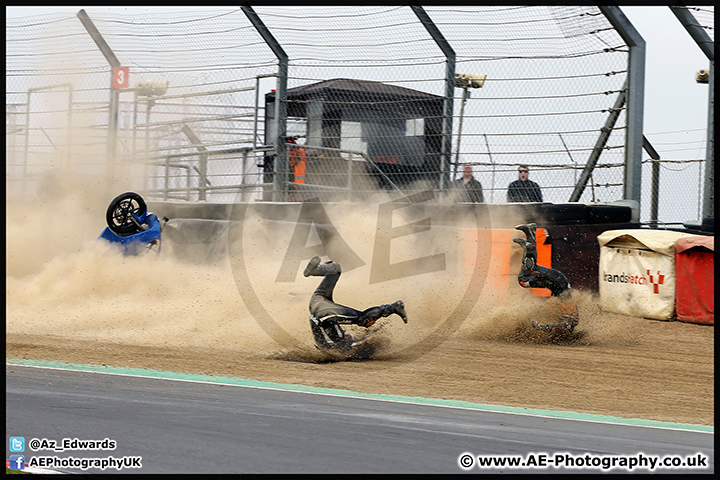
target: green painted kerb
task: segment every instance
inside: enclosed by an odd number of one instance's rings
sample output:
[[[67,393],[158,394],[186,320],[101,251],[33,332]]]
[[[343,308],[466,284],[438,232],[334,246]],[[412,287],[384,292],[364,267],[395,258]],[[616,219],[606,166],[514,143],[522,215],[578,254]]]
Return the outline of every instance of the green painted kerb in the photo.
[[[601,415],[593,415],[567,411],[556,411],[500,406],[453,400],[380,394],[370,394],[338,389],[323,388],[294,384],[286,384],[241,378],[156,370],[140,368],[125,368],[101,365],[80,364],[54,361],[6,358],[6,365],[28,366],[110,374],[151,378],[159,378],[175,380],[271,389],[339,396],[428,405],[540,416],[629,425],[676,429],[714,433],[714,426],[674,423],[640,419],[633,419]]]

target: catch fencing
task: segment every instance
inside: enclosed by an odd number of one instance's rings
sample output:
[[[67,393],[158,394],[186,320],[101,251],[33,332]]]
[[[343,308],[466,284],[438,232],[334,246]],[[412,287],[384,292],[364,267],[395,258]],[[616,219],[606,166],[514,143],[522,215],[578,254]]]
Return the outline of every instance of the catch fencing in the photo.
[[[530,179],[541,185],[544,202],[609,202],[625,198],[628,118],[630,47],[600,8],[591,6],[465,6],[273,7],[266,6],[188,11],[159,10],[151,14],[121,15],[83,11],[73,15],[52,14],[6,20],[6,182],[8,199],[33,197],[56,169],[118,182],[153,199],[219,203],[318,199],[365,201],[430,189],[446,193],[468,164],[483,187],[485,202],[505,202],[508,184],[517,178],[520,163],[530,166]],[[278,140],[287,137],[295,142],[278,145]]]

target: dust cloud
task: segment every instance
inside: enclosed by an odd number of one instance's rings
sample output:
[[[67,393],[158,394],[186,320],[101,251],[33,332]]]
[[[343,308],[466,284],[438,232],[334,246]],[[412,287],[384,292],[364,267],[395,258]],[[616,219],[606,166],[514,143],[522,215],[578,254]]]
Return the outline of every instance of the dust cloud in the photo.
[[[316,227],[311,229],[305,248],[297,257],[294,281],[278,281],[277,276],[298,223],[294,221],[267,222],[250,208],[244,221],[242,237],[229,245],[225,254],[200,263],[185,257],[187,250],[164,240],[160,254],[152,252],[135,257],[125,256],[107,243],[96,240],[105,226],[105,211],[111,199],[125,190],[123,185],[108,185],[91,177],[64,173],[56,174],[34,202],[8,202],[6,213],[6,334],[55,336],[102,341],[122,345],[161,346],[231,350],[247,354],[320,362],[324,357],[314,348],[308,322],[307,301],[321,278],[306,278],[300,273],[320,242]],[[435,221],[432,227],[394,236],[386,253],[378,246],[379,226],[377,205],[339,204],[324,206],[337,234],[329,243],[330,249],[341,254],[332,260],[342,263],[352,253],[363,261],[355,268],[344,270],[335,292],[335,301],[359,309],[403,299],[410,320],[407,326],[395,315],[380,320],[371,330],[378,333],[372,342],[376,353],[387,354],[419,345],[449,319],[458,327],[448,335],[457,333],[476,340],[545,343],[548,336],[529,327],[530,318],[545,322],[553,315],[547,299],[536,298],[515,283],[516,267],[519,262],[519,248],[513,251],[509,271],[496,272],[493,258],[499,255],[491,238],[470,228],[445,226]],[[581,343],[629,337],[621,332],[621,321],[596,310],[590,295],[579,295]],[[280,346],[272,332],[245,303],[252,297],[296,344],[289,348]],[[399,209],[392,211],[392,225],[410,225],[434,215],[431,207],[420,209]],[[457,307],[469,290],[472,269],[481,269],[488,275],[477,277],[485,283],[470,300],[471,309],[458,313]],[[520,220],[501,215],[475,227],[511,230]],[[248,282],[240,282],[234,261],[241,254]],[[442,268],[423,272],[422,264],[442,258]],[[369,331],[350,325],[348,332],[360,338]],[[227,235],[215,241],[228,242]],[[370,282],[373,275],[383,281]]]
[[[62,181],[76,177],[64,174],[56,183],[74,188],[45,190],[43,197],[31,202],[8,202],[6,210],[6,334],[52,335],[80,339],[84,338],[120,344],[233,348],[267,348],[271,341],[249,318],[237,291],[226,260],[202,264],[187,262],[173,254],[174,245],[164,241],[160,254],[151,252],[135,257],[122,255],[117,249],[97,238],[105,227],[105,212],[110,201],[125,190],[122,185],[111,190],[97,180],[84,186]]]
[[[637,323],[629,321],[627,317],[603,311],[599,307],[596,297],[591,292],[574,291],[571,301],[578,307],[579,323],[572,334],[557,336],[538,330],[531,326],[531,319],[542,323],[557,323],[559,315],[559,302],[554,298],[536,297],[518,286],[517,290],[508,297],[504,303],[485,304],[481,298],[475,310],[482,309],[482,314],[474,311],[462,327],[461,334],[473,340],[529,344],[556,344],[580,346],[596,345],[601,346],[625,346],[636,345],[642,337],[642,328]]]
[[[325,245],[334,255],[320,253],[323,260],[332,260],[343,265],[343,272],[333,294],[336,302],[361,310],[372,306],[403,300],[410,322],[406,325],[395,315],[380,320],[369,330],[351,326],[346,327],[347,332],[361,338],[369,332],[379,332],[371,342],[375,348],[375,355],[390,355],[401,350],[410,352],[444,327],[443,335],[452,335],[470,312],[458,307],[465,302],[471,308],[479,288],[470,289],[470,272],[477,268],[487,274],[493,254],[493,245],[488,235],[491,220],[484,217],[486,224],[478,225],[475,218],[462,219],[460,227],[443,223],[434,204],[392,208],[378,207],[378,203],[368,204],[323,204],[323,209],[336,233]],[[243,256],[242,270],[247,274],[249,285],[240,285],[240,291],[253,290],[269,317],[281,320],[283,331],[299,339],[309,337],[307,302],[321,279],[316,277],[304,278],[301,272],[309,259],[317,253],[321,240],[315,225],[294,259],[294,276],[292,281],[278,282],[276,276],[281,269],[297,225],[294,218],[286,222],[267,222],[256,212],[249,209],[243,220],[242,245],[233,251],[231,257]],[[286,357],[310,361],[316,359],[318,353],[302,345],[281,354]],[[361,265],[355,265],[357,258],[361,259]],[[478,233],[478,226],[486,231]]]

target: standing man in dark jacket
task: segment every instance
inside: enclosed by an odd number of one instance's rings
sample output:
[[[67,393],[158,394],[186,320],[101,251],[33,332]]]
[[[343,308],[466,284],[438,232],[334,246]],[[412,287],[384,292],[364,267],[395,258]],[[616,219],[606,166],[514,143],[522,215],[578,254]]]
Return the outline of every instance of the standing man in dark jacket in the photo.
[[[542,193],[539,185],[536,183],[528,179],[529,173],[528,165],[520,165],[518,169],[518,179],[509,184],[507,195],[507,202],[542,202],[543,200]]]
[[[484,203],[484,198],[482,186],[480,182],[473,177],[472,165],[465,165],[463,169],[463,177],[453,182],[451,193],[454,200],[457,202]]]

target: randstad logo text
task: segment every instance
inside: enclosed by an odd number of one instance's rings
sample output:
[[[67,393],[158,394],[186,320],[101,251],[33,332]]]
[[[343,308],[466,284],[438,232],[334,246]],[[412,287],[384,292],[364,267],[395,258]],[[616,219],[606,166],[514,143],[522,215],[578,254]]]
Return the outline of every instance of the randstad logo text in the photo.
[[[629,275],[625,273],[617,274],[606,273],[602,276],[604,281],[610,283],[623,283],[635,285],[644,285],[653,284],[653,294],[659,294],[659,286],[664,283],[665,275],[663,275],[658,271],[656,275],[650,273],[650,270],[646,270],[646,275]]]

